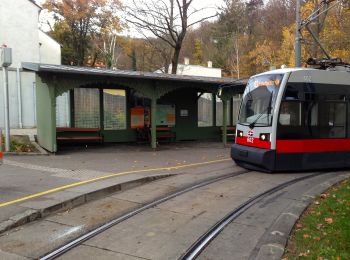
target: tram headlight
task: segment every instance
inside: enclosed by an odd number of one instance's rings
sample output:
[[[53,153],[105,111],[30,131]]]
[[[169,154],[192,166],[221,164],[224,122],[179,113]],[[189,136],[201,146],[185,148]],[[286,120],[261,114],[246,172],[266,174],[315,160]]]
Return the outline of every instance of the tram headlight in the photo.
[[[243,137],[244,135],[243,136],[243,131],[237,130],[237,136],[239,137]]]
[[[270,141],[270,134],[268,133],[261,133],[259,137],[260,140],[263,141]]]

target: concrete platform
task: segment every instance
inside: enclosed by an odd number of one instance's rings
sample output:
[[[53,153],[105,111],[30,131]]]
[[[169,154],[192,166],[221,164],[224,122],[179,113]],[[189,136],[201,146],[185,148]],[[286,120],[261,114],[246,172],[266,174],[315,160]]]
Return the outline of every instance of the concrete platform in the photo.
[[[125,145],[77,147],[70,147],[55,155],[47,156],[5,156],[4,164],[0,166],[0,233],[59,211],[64,211],[115,192],[132,188],[148,182],[178,174],[192,172],[204,173],[209,170],[231,167],[235,164],[228,157],[229,149],[224,147],[219,143],[194,143],[162,145],[158,151],[151,150],[146,146]]]

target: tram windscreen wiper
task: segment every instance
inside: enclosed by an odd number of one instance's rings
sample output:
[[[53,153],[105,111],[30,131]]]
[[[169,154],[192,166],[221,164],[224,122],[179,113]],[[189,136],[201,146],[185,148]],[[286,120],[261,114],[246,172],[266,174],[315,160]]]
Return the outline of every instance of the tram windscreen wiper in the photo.
[[[250,124],[249,125],[250,129],[252,129],[256,126],[255,125],[262,116],[266,114],[264,113],[267,112],[266,116],[267,116],[268,119],[271,114],[272,107],[271,106],[272,102],[272,98],[273,94],[271,93],[269,102],[268,106],[263,112],[259,114],[255,120]]]

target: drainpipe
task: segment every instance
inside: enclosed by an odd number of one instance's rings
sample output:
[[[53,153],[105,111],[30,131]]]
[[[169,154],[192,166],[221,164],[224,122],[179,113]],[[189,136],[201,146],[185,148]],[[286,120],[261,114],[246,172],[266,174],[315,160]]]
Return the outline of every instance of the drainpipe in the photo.
[[[22,115],[22,102],[21,85],[20,70],[21,69],[17,68],[16,80],[17,86],[18,104],[18,113],[19,127],[22,128],[23,128]]]
[[[33,82],[32,87],[32,91],[33,107],[33,111],[34,111],[33,115],[34,123],[35,127],[37,127],[37,123],[36,120],[37,122],[36,113],[36,84],[37,83]]]

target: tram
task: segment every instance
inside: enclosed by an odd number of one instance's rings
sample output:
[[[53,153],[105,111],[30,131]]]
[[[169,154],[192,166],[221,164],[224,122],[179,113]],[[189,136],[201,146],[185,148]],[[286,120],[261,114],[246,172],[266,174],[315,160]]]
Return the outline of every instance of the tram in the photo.
[[[308,68],[300,68],[280,69],[263,73],[250,78],[243,94],[236,131],[236,140],[231,149],[231,157],[239,165],[246,168],[270,172],[283,171],[296,171],[343,168],[350,167],[350,109],[349,105],[350,93],[350,71],[348,67],[340,70],[324,70]]]

